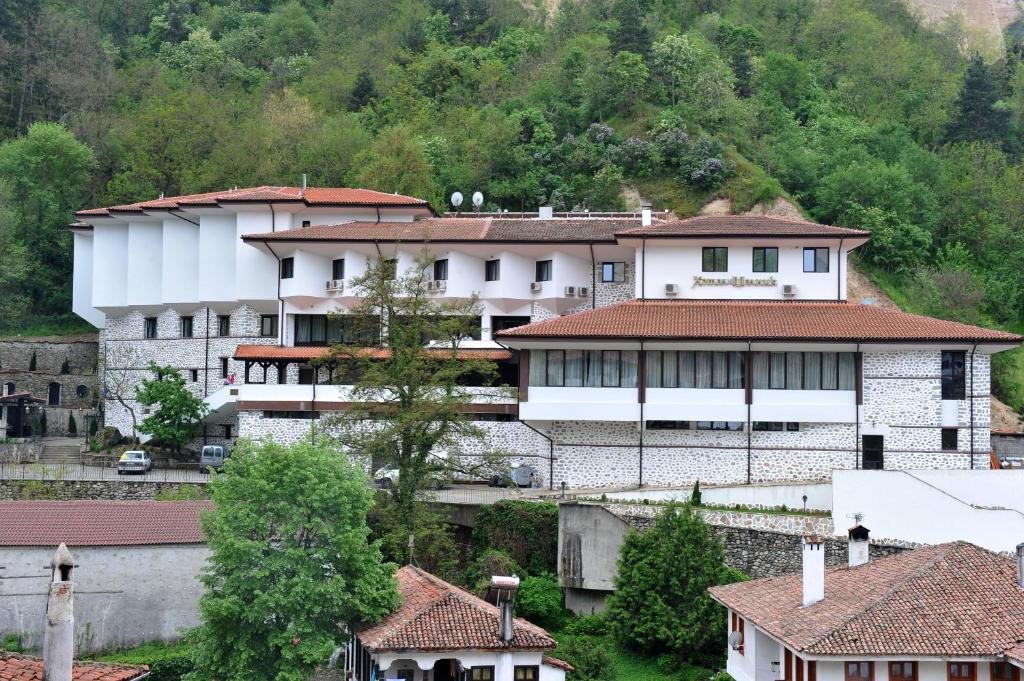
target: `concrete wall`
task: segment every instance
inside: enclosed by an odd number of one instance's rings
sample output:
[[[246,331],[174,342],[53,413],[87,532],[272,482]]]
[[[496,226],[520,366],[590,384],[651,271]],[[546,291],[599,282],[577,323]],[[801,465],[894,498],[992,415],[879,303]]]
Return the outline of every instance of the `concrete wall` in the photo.
[[[855,513],[862,514],[864,524],[871,529],[874,538],[933,544],[956,540],[965,540],[992,550],[1012,552],[1024,538],[1024,470],[955,470],[938,471],[910,470],[906,471],[835,471],[833,475],[833,519],[838,532],[847,526]]]
[[[130,647],[149,640],[175,641],[185,629],[196,626],[199,621],[198,602],[203,589],[197,578],[210,553],[206,545],[179,545],[107,547],[71,547],[77,564],[75,590],[75,655],[111,649]],[[0,552],[0,636],[19,634],[25,646],[37,651],[41,647],[44,628],[47,585],[51,571],[46,567],[54,551],[54,547],[1,547]]]

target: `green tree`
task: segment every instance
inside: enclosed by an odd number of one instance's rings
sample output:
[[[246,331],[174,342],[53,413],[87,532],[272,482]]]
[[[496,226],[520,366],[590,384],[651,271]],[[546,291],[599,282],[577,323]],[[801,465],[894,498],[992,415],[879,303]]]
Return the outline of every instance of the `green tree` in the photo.
[[[141,405],[149,407],[157,405],[156,409],[138,425],[138,431],[152,436],[160,441],[173,446],[176,451],[194,437],[196,424],[205,416],[208,410],[206,403],[187,388],[184,377],[173,367],[162,367],[151,361],[147,369],[154,374],[154,378],[145,379],[136,387],[136,399]]]
[[[932,242],[931,234],[926,230],[902,219],[896,213],[876,207],[864,208],[857,206],[847,211],[843,216],[842,225],[847,227],[865,230],[871,233],[870,241],[862,250],[862,255],[870,261],[888,271],[899,274],[908,274],[928,257]]]
[[[276,6],[267,18],[266,27],[265,51],[272,56],[287,56],[314,52],[320,37],[319,27],[300,2],[292,0]]]
[[[368,71],[363,70],[358,75],[349,98],[348,107],[350,111],[358,111],[373,100],[377,98],[378,94],[374,83],[372,77]]]
[[[515,604],[516,615],[541,626],[554,629],[560,625],[565,616],[565,610],[563,606],[563,595],[557,575],[550,573],[526,577],[522,580]]]
[[[367,513],[374,500],[364,473],[343,454],[325,441],[281,445],[269,440],[258,444],[243,440],[237,443],[221,474],[215,475],[208,488],[216,510],[203,515],[202,525],[211,554],[202,581],[206,590],[200,602],[202,623],[195,637],[196,679],[305,681],[348,637],[356,624],[381,618],[400,603],[392,565],[383,562],[378,545],[368,542]]]
[[[651,43],[651,30],[646,26],[645,16],[650,0],[615,0],[611,13],[617,24],[611,36],[611,45],[613,53],[625,51],[646,56],[650,53]]]
[[[368,148],[359,153],[353,161],[354,185],[389,192],[394,192],[429,200],[436,205],[444,205],[433,177],[430,166],[424,153],[422,141],[407,128],[399,127],[382,131],[375,142]]]
[[[638,108],[641,102],[649,76],[649,71],[643,59],[639,54],[624,51],[616,54],[610,71],[611,82],[619,109],[625,114],[629,114]]]
[[[607,615],[613,635],[621,644],[648,654],[670,651],[683,659],[692,660],[702,655],[720,655],[724,645],[725,617],[723,608],[713,601],[706,590],[712,586],[738,581],[743,576],[726,566],[723,545],[693,507],[672,504],[657,518],[653,526],[643,532],[631,531],[622,544],[613,593],[607,601]]]
[[[1000,88],[995,78],[980,55],[976,54],[970,61],[953,113],[946,130],[945,139],[950,142],[993,141],[1000,142],[1005,138],[1009,125],[1009,111],[997,106],[1000,96]]]

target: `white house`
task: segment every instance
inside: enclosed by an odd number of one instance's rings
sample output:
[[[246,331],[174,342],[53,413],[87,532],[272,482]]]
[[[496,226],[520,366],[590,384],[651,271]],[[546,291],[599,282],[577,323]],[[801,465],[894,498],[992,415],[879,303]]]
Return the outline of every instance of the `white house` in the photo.
[[[805,537],[803,573],[764,579],[710,588],[711,596],[728,608],[729,645],[727,671],[738,681],[1019,681],[1024,659],[1024,543],[1017,547],[1017,561],[962,541],[923,548],[867,562],[867,532],[859,526],[850,531],[850,565],[825,571],[821,539]]]
[[[346,659],[347,669],[356,681],[376,679],[401,679],[405,681],[564,681],[566,671],[573,669],[562,661],[546,656],[545,652],[557,648],[557,643],[545,630],[524,620],[511,617],[511,603],[507,613],[490,603],[414,566],[404,566],[396,574],[402,602],[399,608],[380,621],[358,630]]]
[[[434,261],[423,274],[436,299],[479,297],[478,330],[460,348],[496,361],[503,381],[518,388],[518,398],[488,386],[469,386],[475,400],[471,413],[496,447],[512,450],[550,486],[605,487],[828,479],[833,469],[989,468],[989,371],[991,354],[1019,345],[1020,336],[846,301],[847,255],[868,240],[867,232],[765,216],[705,216],[673,221],[649,212],[597,216],[563,214],[436,216],[418,199],[355,189],[263,187],[159,200],[79,212],[75,232],[75,311],[101,328],[106,422],[128,433],[134,386],[149,360],[179,368],[212,409],[202,436],[207,440],[270,436],[282,441],[305,437],[322,413],[346,408],[349,390],[309,364],[336,341],[380,344],[383,340],[329,314],[350,312],[361,299],[352,282],[377,258],[393,261],[397,271],[408,272],[424,254]],[[471,455],[491,445],[473,445]]]

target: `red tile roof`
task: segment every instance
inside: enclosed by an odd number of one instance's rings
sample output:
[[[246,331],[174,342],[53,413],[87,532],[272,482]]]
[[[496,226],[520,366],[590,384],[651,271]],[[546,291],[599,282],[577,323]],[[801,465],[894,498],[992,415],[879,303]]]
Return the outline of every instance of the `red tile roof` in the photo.
[[[510,642],[499,639],[498,619],[499,611],[497,607],[416,567],[406,566],[399,569],[396,575],[400,594],[403,601],[399,608],[379,622],[358,631],[357,636],[363,645],[373,652],[415,650],[424,651],[483,650],[548,650],[556,647],[556,642],[545,630],[519,618],[514,619],[514,635]]]
[[[774,237],[856,237],[867,238],[871,234],[865,231],[824,225],[808,221],[751,215],[728,215],[724,216],[698,216],[682,220],[668,221],[622,231],[617,234],[621,238],[632,238],[749,237],[769,236]]]
[[[957,542],[915,550],[872,561],[854,568],[844,567],[826,570],[824,600],[807,607],[802,606],[802,578],[801,573],[710,588],[713,597],[771,635],[802,654],[827,656],[926,656],[955,657],[1000,656],[1024,640],[1024,592],[1017,584],[1014,560],[965,542]]]
[[[639,225],[641,220],[633,218],[558,218],[554,219],[486,218],[460,218],[446,217],[421,219],[414,222],[355,222],[332,225],[317,225],[305,228],[266,233],[247,234],[242,237],[246,241],[271,241],[294,242],[316,241],[337,242],[379,242],[383,241],[422,242],[428,241],[449,242],[507,242],[530,243],[601,242],[614,243],[616,232]]]
[[[1006,654],[1007,659],[1010,660],[1020,666],[1024,667],[1024,642],[1007,651]]]
[[[130,665],[75,662],[72,669],[72,681],[131,681],[139,678],[148,673],[149,667],[145,665],[138,666]],[[17,654],[0,652],[0,681],[43,681],[43,659]]]
[[[1020,335],[911,314],[870,305],[842,302],[665,300],[635,300],[499,331],[495,337],[507,339],[548,338],[598,338],[706,340],[771,340],[909,342],[953,341],[1016,344],[1022,342]]]
[[[210,501],[108,501],[80,500],[76,501],[0,501],[0,546],[56,546],[63,542],[70,547],[178,544],[194,544],[205,542],[199,523],[199,511],[213,509]]]
[[[543,664],[570,672],[574,671],[574,667],[564,660],[548,656],[544,656],[542,659]]]
[[[428,207],[427,201],[417,198],[365,189],[347,188],[328,188],[310,187],[303,191],[300,187],[262,186],[251,188],[210,192],[162,198],[123,205],[77,211],[76,215],[81,217],[100,216],[122,213],[140,213],[146,210],[169,210],[191,206],[212,206],[224,203],[253,202],[298,202],[310,206],[375,206]]]
[[[312,360],[326,355],[330,349],[318,346],[298,347],[289,347],[241,344],[237,346],[233,359],[239,360]],[[512,353],[504,349],[460,349],[457,354],[457,358],[464,359],[506,360],[512,358]],[[390,355],[390,351],[385,348],[363,348],[364,354],[376,359],[387,359]],[[443,357],[447,356],[447,351],[440,349],[438,350],[426,350],[427,353],[433,353]]]

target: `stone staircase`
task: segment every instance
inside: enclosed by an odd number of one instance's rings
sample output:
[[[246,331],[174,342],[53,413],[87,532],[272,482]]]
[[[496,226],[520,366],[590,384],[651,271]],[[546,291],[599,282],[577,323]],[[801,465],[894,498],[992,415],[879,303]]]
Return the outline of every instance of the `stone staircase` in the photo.
[[[39,459],[39,463],[51,465],[67,465],[72,464],[76,465],[81,463],[80,448],[80,442],[77,440],[62,440],[44,441],[42,450]]]

